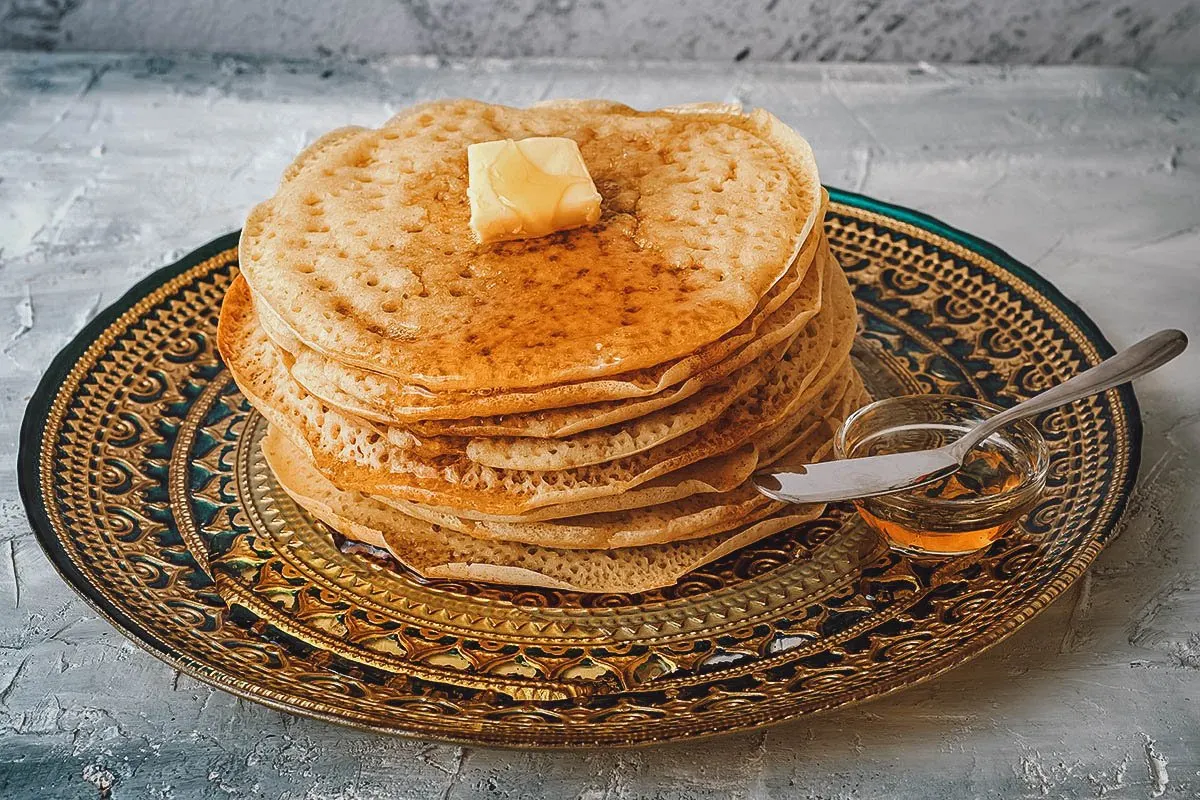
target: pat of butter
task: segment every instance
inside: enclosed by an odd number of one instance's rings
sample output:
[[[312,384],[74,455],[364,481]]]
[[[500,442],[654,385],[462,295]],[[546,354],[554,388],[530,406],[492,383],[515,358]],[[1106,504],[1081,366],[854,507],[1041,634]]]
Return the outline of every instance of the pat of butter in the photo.
[[[516,141],[509,139],[473,144],[468,147],[468,196],[470,203],[470,227],[479,243],[540,237],[559,231],[595,223],[600,217],[600,198],[575,141],[558,137],[535,137]]]

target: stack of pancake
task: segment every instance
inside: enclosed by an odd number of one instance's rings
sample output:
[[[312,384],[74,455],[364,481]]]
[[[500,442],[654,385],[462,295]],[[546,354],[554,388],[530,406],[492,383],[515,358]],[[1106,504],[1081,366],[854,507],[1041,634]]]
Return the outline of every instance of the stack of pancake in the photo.
[[[270,423],[263,450],[280,486],[308,512],[348,538],[382,548],[425,577],[479,580],[595,592],[636,592],[674,583],[691,569],[819,514],[822,508],[783,505],[758,494],[748,480],[753,471],[782,460],[800,463],[823,457],[841,420],[864,401],[863,386],[848,358],[858,319],[850,289],[823,236],[824,196],[810,149],[803,139],[766,112],[702,105],[641,112],[606,101],[569,101],[517,109],[470,101],[442,101],[410,108],[379,129],[344,128],[320,138],[291,164],[275,197],[253,209],[241,237],[241,273],[223,302],[218,339],[221,353],[245,397]],[[603,200],[599,223],[534,239],[480,245],[470,236],[466,150],[472,142],[556,135],[575,139]]]

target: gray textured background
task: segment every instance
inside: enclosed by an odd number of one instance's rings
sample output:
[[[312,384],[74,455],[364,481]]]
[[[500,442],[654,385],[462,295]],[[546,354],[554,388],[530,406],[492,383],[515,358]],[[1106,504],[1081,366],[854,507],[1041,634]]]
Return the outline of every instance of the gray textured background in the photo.
[[[339,124],[375,124],[406,104],[436,96],[466,95],[519,104],[555,96],[604,96],[645,107],[699,99],[766,105],[812,140],[825,181],[929,211],[1007,248],[1077,299],[1119,347],[1166,324],[1200,331],[1200,0],[797,0],[658,2],[610,0],[0,0],[0,49],[242,52],[247,58],[0,53],[0,742],[0,797],[21,800],[214,800],[232,797],[323,800],[523,798],[592,800],[766,798],[941,800],[960,798],[1200,798],[1200,353],[1194,351],[1138,384],[1146,430],[1142,475],[1120,535],[1064,598],[993,651],[937,680],[882,700],[754,733],[642,751],[524,754],[383,738],[281,714],[195,682],[139,650],[91,612],[53,573],[24,520],[14,474],[17,427],[30,393],[49,358],[86,322],[146,272],[239,225],[248,206],[270,193],[283,167],[305,143]],[[1129,68],[942,67],[942,61],[1110,64]],[[907,61],[901,66],[756,64],[752,61]],[[608,61],[462,61],[479,57],[583,57]]]
[[[240,225],[249,206],[271,193],[284,167],[305,143],[339,124],[377,124],[404,105],[436,96],[469,95],[520,105],[557,96],[606,96],[642,107],[699,100],[737,100],[771,109],[811,139],[824,181],[924,210],[1006,248],[1077,300],[1118,347],[1167,325],[1200,334],[1200,75],[1196,69],[1059,68],[753,64],[725,65],[451,62],[388,59],[359,64],[103,55],[0,53],[0,798],[25,800],[226,800],[476,800],[769,800],[916,800],[1085,798],[1185,800],[1200,793],[1200,345],[1137,386],[1146,431],[1141,476],[1120,534],[1065,596],[997,648],[933,681],[877,701],[755,732],[648,750],[517,753],[390,739],[278,713],[189,679],[142,651],[97,617],[55,574],[32,536],[17,494],[14,468],[18,425],[31,392],[50,358],[97,312],[155,268]]]
[[[165,0],[0,0],[0,48],[211,52],[296,57],[427,55],[454,57],[558,57],[805,61],[893,61],[1114,64],[1136,66],[1200,63],[1200,3],[1195,0],[752,0],[669,0]]]

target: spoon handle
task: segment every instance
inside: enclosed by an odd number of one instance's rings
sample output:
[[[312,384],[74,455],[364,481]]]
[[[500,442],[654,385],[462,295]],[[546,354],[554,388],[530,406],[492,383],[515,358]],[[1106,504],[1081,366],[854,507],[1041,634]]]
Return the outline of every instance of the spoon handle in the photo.
[[[1050,409],[1109,389],[1146,374],[1176,357],[1187,347],[1188,339],[1182,331],[1170,329],[1157,332],[1087,370],[988,419],[964,435],[951,446],[956,456],[964,456],[970,449],[1007,424],[1017,419],[1035,415]]]

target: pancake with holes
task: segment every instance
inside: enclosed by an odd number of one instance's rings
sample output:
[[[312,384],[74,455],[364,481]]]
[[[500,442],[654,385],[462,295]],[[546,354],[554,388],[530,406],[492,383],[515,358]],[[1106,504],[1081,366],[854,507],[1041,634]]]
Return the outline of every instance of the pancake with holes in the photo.
[[[591,419],[602,419],[604,414],[634,416],[638,411],[637,401],[651,402],[661,398],[679,399],[759,358],[777,344],[797,334],[819,309],[827,246],[819,232],[780,282],[773,286],[749,318],[720,339],[688,355],[644,369],[604,377],[503,392],[436,392],[366,369],[327,358],[304,345],[259,297],[256,301],[262,326],[273,343],[293,357],[292,375],[313,394],[367,419],[410,425],[447,419],[457,428],[457,420],[477,415],[506,416],[508,426],[516,426],[532,412],[551,411],[563,426],[585,430]]]
[[[315,518],[344,534],[348,538],[387,550],[395,559],[427,578],[439,578],[511,583],[585,592],[635,593],[673,584],[686,573],[740,547],[820,515],[821,506],[795,506],[722,534],[717,534],[675,543],[609,550],[559,549],[480,539],[397,513],[393,508],[360,494],[342,490],[332,483],[284,437],[271,430],[264,442],[264,453],[284,492]]]
[[[766,465],[827,457],[836,427],[868,397],[850,355],[858,317],[847,277],[829,250],[823,224],[828,200],[805,140],[768,113],[707,104],[641,112],[607,101],[557,101],[523,109],[453,99],[414,106],[377,129],[343,128],[319,139],[286,170],[277,193],[252,211],[241,238],[241,271],[222,304],[217,347],[243,395],[271,426],[262,446],[280,493],[346,538],[379,548],[426,578],[503,582],[593,592],[635,592],[668,585],[702,564],[820,514],[820,508],[790,507],[756,493],[749,476]]]
[[[245,283],[239,280],[227,293],[217,339],[231,372],[245,395],[263,415],[312,452],[317,464],[342,487],[412,501],[471,508],[491,513],[514,514],[554,504],[580,501],[616,494],[703,459],[752,443],[758,433],[784,422],[803,410],[806,397],[802,390],[811,373],[785,357],[764,381],[710,422],[684,434],[642,451],[599,463],[568,469],[498,469],[472,460],[466,452],[397,444],[381,428],[329,405],[304,390],[288,373],[283,359],[259,328]],[[851,303],[842,307],[842,332],[851,340],[854,320],[849,289],[839,268],[830,276],[837,296]]]
[[[698,105],[643,113],[609,102],[554,102],[523,110],[462,100],[436,102],[404,112],[379,129],[342,129],[313,144],[288,171],[276,195],[250,212],[240,242],[240,265],[254,292],[301,342],[333,359],[397,378],[404,383],[444,391],[527,388],[624,373],[684,357],[737,327],[787,271],[815,227],[822,197],[815,162],[806,142],[768,113]],[[549,136],[574,140],[603,200],[601,217],[594,225],[521,241],[479,245],[469,233],[467,147],[475,142]]]

